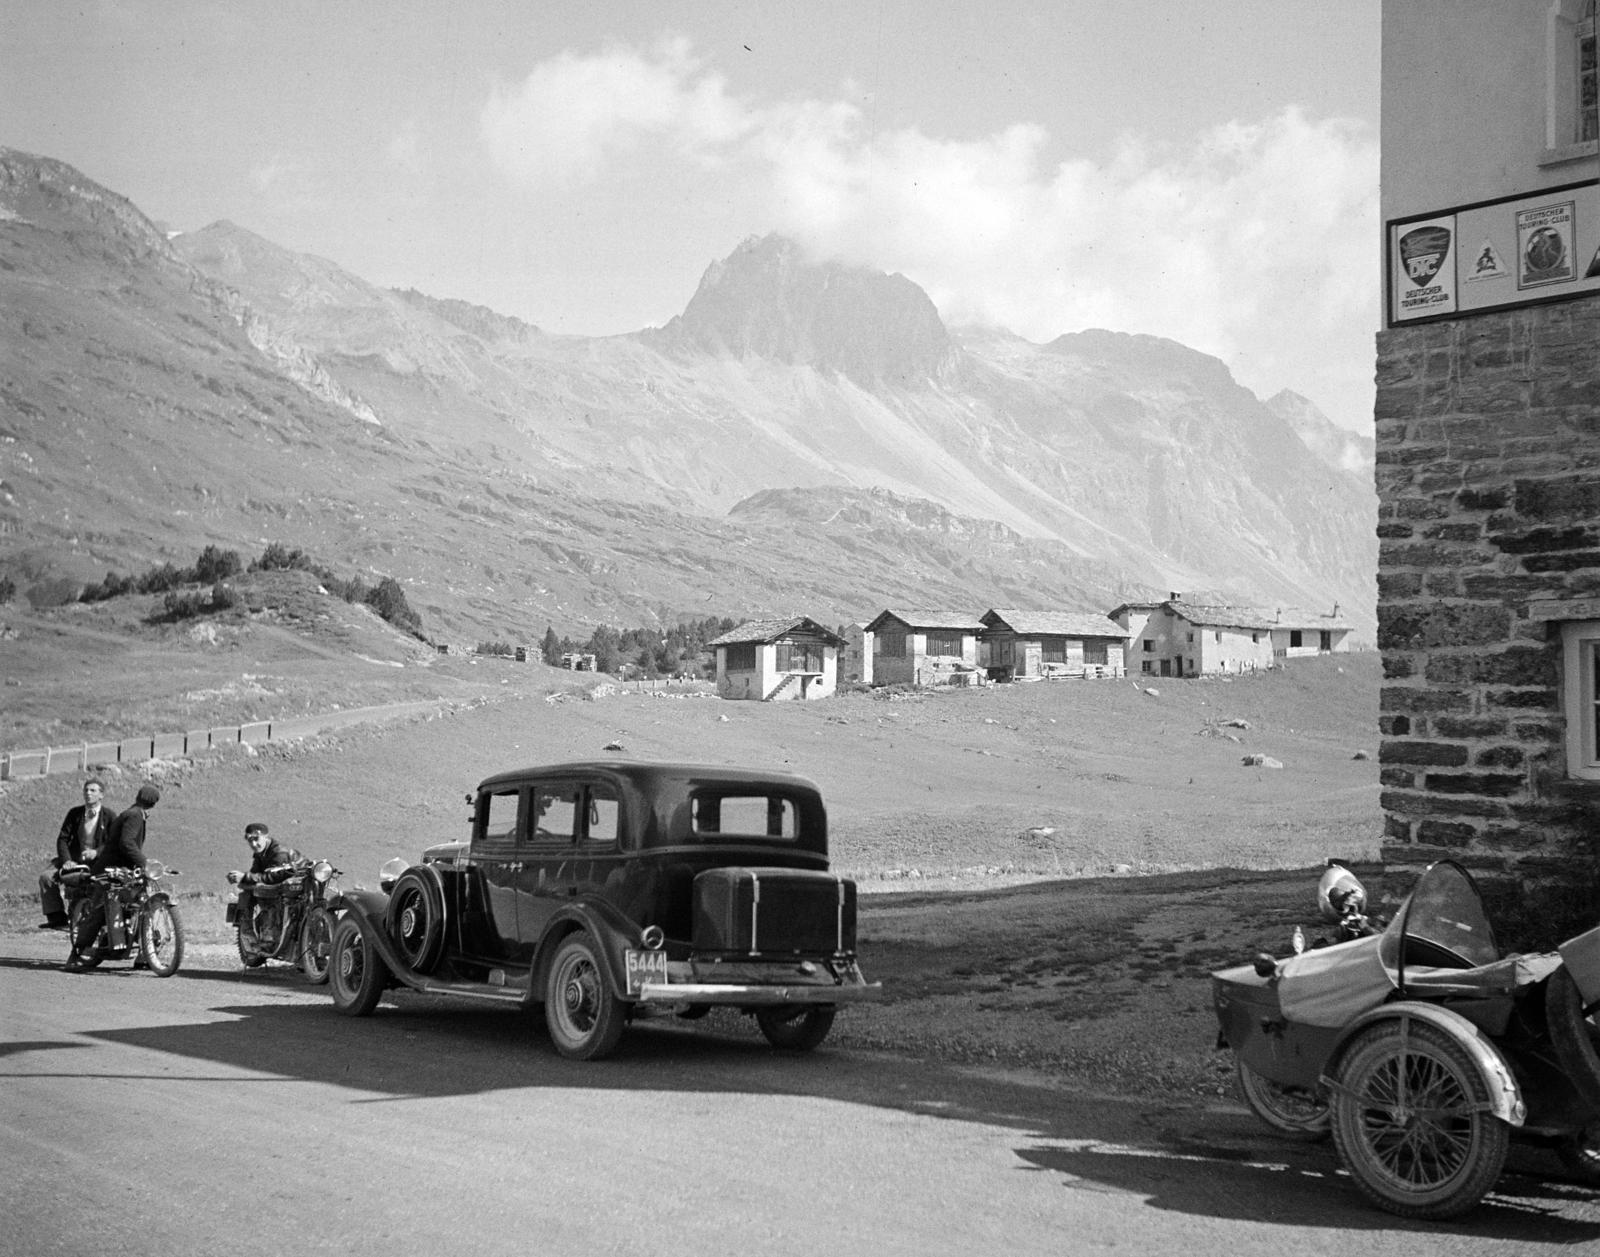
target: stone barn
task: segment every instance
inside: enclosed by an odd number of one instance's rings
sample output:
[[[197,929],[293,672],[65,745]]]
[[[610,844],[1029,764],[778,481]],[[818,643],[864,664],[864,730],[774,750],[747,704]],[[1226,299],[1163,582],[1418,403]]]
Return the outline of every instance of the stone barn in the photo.
[[[907,684],[922,686],[971,683],[981,678],[977,662],[977,638],[983,627],[978,617],[956,612],[884,610],[863,629],[863,657],[871,660],[871,675],[863,678],[874,685]]]

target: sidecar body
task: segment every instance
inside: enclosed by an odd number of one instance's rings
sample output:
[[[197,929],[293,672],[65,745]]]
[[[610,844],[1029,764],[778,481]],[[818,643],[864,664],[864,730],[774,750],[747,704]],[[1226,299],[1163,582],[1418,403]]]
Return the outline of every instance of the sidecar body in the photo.
[[[1305,952],[1268,964],[1232,967],[1212,975],[1220,1044],[1233,1049],[1245,1100],[1267,1124],[1287,1134],[1314,1137],[1332,1131],[1342,1161],[1361,1190],[1382,1207],[1406,1217],[1450,1217],[1476,1204],[1500,1174],[1512,1130],[1547,1140],[1572,1153],[1569,1163],[1592,1174],[1600,1165],[1600,1035],[1593,1013],[1600,1004],[1600,986],[1600,966],[1588,965],[1588,934],[1549,954],[1501,956],[1477,886],[1464,868],[1448,860],[1429,867],[1384,933]],[[1574,973],[1563,964],[1563,952],[1572,955]]]

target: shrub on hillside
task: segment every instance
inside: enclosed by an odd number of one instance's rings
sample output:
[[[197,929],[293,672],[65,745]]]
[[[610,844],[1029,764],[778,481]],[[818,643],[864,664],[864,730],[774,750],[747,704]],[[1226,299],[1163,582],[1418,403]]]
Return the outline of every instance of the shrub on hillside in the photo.
[[[62,606],[76,600],[81,589],[75,580],[65,577],[58,577],[39,582],[29,587],[25,595],[33,608],[39,610]]]
[[[366,597],[365,601],[386,621],[401,629],[421,637],[421,619],[407,602],[403,589],[394,578],[386,576]]]
[[[16,592],[15,582],[9,577],[0,577],[0,606],[12,601]]]
[[[215,545],[208,545],[202,552],[194,566],[192,580],[201,583],[215,583],[236,575],[243,569],[239,554],[232,550],[219,550]]]
[[[113,571],[108,571],[102,582],[86,586],[80,595],[79,601],[87,603],[107,600],[134,591],[136,581],[130,576],[122,576]]]
[[[252,561],[249,567],[249,571],[300,570],[310,570],[313,566],[311,558],[298,548],[291,549],[280,542],[270,542],[258,558]]]
[[[142,594],[159,593],[175,589],[184,583],[188,574],[178,569],[168,561],[159,567],[149,569],[137,578],[136,591]]]

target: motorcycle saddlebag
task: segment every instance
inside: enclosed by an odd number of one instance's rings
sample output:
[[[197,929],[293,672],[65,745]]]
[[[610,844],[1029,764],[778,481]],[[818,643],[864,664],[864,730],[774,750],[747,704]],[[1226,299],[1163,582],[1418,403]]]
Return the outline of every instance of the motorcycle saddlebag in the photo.
[[[856,950],[856,884],[851,880],[820,871],[776,868],[726,867],[702,871],[694,879],[693,947],[696,952],[829,955]]]

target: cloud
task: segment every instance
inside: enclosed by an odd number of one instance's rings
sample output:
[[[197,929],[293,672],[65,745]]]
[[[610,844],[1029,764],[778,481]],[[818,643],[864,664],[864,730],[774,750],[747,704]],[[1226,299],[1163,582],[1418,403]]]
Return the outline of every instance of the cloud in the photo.
[[[749,112],[727,96],[722,78],[702,71],[684,40],[666,41],[651,57],[620,47],[586,58],[568,52],[539,64],[518,87],[496,86],[479,115],[480,134],[496,164],[517,180],[536,185],[546,182],[568,189],[600,177],[609,161],[626,156],[643,142],[663,143],[690,160],[716,161],[720,149],[737,142]]]
[[[1244,383],[1265,397],[1285,385],[1314,398],[1339,421],[1354,426],[1370,415],[1372,336],[1378,322],[1377,138],[1355,121],[1312,118],[1293,106],[1269,118],[1222,125],[1179,145],[1131,135],[1104,159],[1049,160],[1055,137],[1026,119],[975,140],[930,136],[913,127],[874,131],[858,107],[845,99],[761,102],[736,97],[677,40],[646,55],[617,48],[590,58],[567,53],[537,66],[518,88],[495,90],[479,118],[483,138],[495,163],[513,179],[568,188],[610,176],[613,164],[644,147],[717,173],[724,201],[748,207],[752,230],[788,233],[820,255],[903,273],[926,289],[948,322],[992,322],[1039,342],[1089,326],[1164,335],[1224,359]]]

